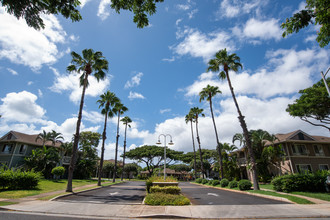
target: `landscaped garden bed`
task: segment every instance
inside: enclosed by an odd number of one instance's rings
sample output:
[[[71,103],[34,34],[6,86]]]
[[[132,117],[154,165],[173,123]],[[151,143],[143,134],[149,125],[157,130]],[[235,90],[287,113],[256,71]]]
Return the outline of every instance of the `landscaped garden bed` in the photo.
[[[178,183],[176,179],[172,177],[167,177],[165,181],[163,177],[159,177],[155,176],[156,177],[150,177],[146,182],[146,184],[147,196],[145,197],[144,204],[148,205],[161,206],[177,206],[190,205],[190,200],[182,195],[181,194],[181,189],[182,188],[178,187]]]

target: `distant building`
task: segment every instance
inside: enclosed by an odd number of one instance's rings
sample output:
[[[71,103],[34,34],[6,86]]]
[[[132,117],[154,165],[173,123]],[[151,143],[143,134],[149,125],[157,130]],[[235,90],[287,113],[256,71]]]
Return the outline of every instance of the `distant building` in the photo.
[[[0,165],[3,164],[7,166],[8,168],[17,167],[24,165],[24,158],[32,154],[32,150],[43,147],[42,140],[39,139],[36,141],[38,134],[30,135],[14,131],[10,131],[2,137],[0,139]],[[61,143],[56,143],[54,146],[51,141],[47,141],[45,144],[46,147],[60,147]],[[70,162],[70,157],[63,157],[61,161],[63,165],[68,165]]]
[[[266,142],[265,146],[273,145],[277,146],[281,145],[284,152],[284,160],[277,167],[273,166],[268,168],[272,175],[279,175],[289,173],[297,173],[301,172],[308,171],[314,172],[318,170],[329,170],[330,164],[330,137],[318,136],[310,135],[300,130],[298,130],[285,134],[278,134],[274,135],[278,138],[274,143]],[[242,172],[242,177],[252,179],[251,176],[252,176],[251,172],[246,170],[247,152],[245,147],[244,147],[235,153],[239,154],[238,155],[238,162]]]

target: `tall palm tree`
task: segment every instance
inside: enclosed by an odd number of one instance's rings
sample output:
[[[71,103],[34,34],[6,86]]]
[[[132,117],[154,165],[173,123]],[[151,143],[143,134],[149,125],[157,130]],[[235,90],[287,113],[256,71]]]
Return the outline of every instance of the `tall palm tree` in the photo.
[[[122,171],[123,169],[121,176],[121,181],[123,181],[123,175],[125,167],[125,161],[126,145],[126,141],[127,127],[131,128],[129,127],[131,127],[129,123],[132,123],[132,120],[127,116],[126,116],[119,121],[122,121],[125,126],[124,144],[123,160],[123,164]]]
[[[217,86],[213,86],[207,85],[206,87],[202,89],[202,90],[199,94],[200,98],[200,102],[205,99],[209,102],[212,119],[216,138],[217,146],[220,146],[219,137],[218,139],[218,134],[215,121],[213,112],[212,97],[213,97],[218,94],[220,94],[222,93]],[[217,147],[219,159],[220,171],[221,175],[221,179],[223,179],[223,165],[221,152],[220,147]]]
[[[98,108],[102,108],[101,113],[101,114],[105,115],[104,127],[102,137],[101,157],[100,162],[100,166],[98,172],[98,186],[101,186],[101,178],[103,166],[104,158],[105,145],[106,135],[106,131],[107,121],[108,117],[111,118],[114,116],[114,112],[112,107],[119,101],[115,94],[109,91],[108,91],[101,95],[100,94],[100,99],[96,102],[100,104]]]
[[[201,165],[201,169],[203,178],[204,178],[204,172],[205,172],[203,164],[203,160],[201,146],[199,135],[198,128],[198,118],[200,114],[202,117],[206,117],[205,116],[203,113],[203,109],[199,109],[198,107],[194,107],[190,109],[190,113],[188,113],[194,115],[194,119],[196,124],[196,136],[199,148],[200,161]]]
[[[229,75],[229,70],[237,72],[239,68],[244,68],[240,62],[240,58],[234,53],[229,55],[225,49],[219,51],[215,54],[215,58],[209,61],[207,71],[219,72],[220,66],[224,68],[219,74],[219,78],[223,80],[227,79],[228,84],[239,116],[238,118],[243,131],[244,136],[246,141],[246,145],[248,149],[249,153],[251,159],[252,167],[253,182],[254,190],[259,190],[259,186],[258,182],[257,173],[256,162],[254,154],[252,150],[252,146],[251,141],[247,127],[246,123],[239,107],[231,82]]]
[[[43,146],[45,146],[45,143],[50,140],[51,137],[49,132],[46,132],[44,129],[43,132],[38,134],[38,135],[35,140],[36,142],[40,139],[42,142]]]
[[[190,111],[185,117],[185,122],[188,123],[190,122],[191,129],[192,139],[193,148],[194,158],[194,179],[196,179],[196,156],[195,143],[194,139],[193,126],[194,117],[195,117]]]
[[[119,133],[119,126],[120,116],[127,111],[128,111],[128,108],[122,104],[120,101],[116,103],[114,107],[114,113],[117,114],[118,118],[117,125],[116,145],[115,154],[115,161],[113,177],[113,182],[115,182],[115,180],[117,169],[117,159],[118,151]]]
[[[82,52],[82,56],[73,51],[71,53],[72,58],[71,65],[67,66],[67,71],[71,73],[81,73],[80,80],[80,85],[82,88],[82,93],[80,103],[80,105],[77,122],[75,135],[74,136],[73,146],[71,158],[68,175],[67,192],[72,192],[72,185],[73,173],[77,155],[79,138],[80,128],[82,117],[82,112],[84,103],[85,91],[89,84],[88,81],[88,77],[94,72],[93,76],[97,79],[97,81],[105,79],[106,75],[105,71],[108,71],[108,61],[103,57],[102,52],[95,52],[91,49],[84,49]]]

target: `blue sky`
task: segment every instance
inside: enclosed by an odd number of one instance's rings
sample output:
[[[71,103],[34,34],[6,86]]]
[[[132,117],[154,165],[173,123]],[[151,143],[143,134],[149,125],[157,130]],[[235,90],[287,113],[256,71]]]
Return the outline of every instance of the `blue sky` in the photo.
[[[283,39],[280,25],[285,19],[304,7],[304,1],[236,0],[217,1],[213,0],[194,1],[190,0],[166,1],[157,5],[157,13],[150,17],[150,26],[139,30],[132,21],[133,15],[129,11],[118,14],[111,10],[108,1],[84,0],[80,8],[84,20],[74,23],[59,16],[48,15],[43,17],[47,28],[39,32],[28,27],[24,20],[18,20],[0,8],[0,112],[3,116],[0,120],[0,136],[12,130],[35,135],[43,130],[61,132],[66,140],[70,140],[75,129],[80,98],[81,89],[78,84],[78,75],[66,73],[66,68],[71,62],[71,50],[81,54],[82,49],[91,48],[95,51],[101,51],[110,64],[107,79],[98,83],[91,78],[85,101],[82,130],[102,132],[104,119],[96,103],[100,95],[107,90],[115,93],[130,110],[125,114],[133,120],[132,127],[128,132],[127,144],[130,149],[146,144],[155,144],[160,133],[170,133],[175,143],[171,148],[184,151],[192,151],[190,126],[185,123],[184,117],[192,106],[203,108],[207,117],[200,119],[199,125],[202,148],[214,149],[216,144],[214,132],[211,122],[208,102],[199,103],[198,93],[208,84],[219,87],[222,93],[213,100],[220,141],[230,143],[234,134],[242,132],[238,122],[236,110],[226,81],[220,81],[217,77],[217,73],[206,72],[207,63],[218,50],[226,48],[231,53],[235,53],[240,57],[244,68],[237,73],[230,73],[239,104],[249,129],[263,129],[273,133],[286,133],[300,129],[310,134],[328,136],[328,130],[315,127],[290,116],[285,110],[287,105],[299,97],[297,91],[310,86],[321,79],[320,72],[326,70],[329,65],[329,47],[321,49],[315,40],[318,27],[312,26]],[[110,159],[114,157],[116,117],[108,124],[105,159]],[[120,152],[122,152],[124,126],[121,126]]]

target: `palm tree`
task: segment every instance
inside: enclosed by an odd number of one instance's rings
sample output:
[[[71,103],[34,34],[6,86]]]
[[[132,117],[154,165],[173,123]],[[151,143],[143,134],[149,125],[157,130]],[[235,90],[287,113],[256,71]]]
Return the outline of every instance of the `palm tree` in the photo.
[[[123,164],[122,171],[123,169],[121,176],[121,181],[123,181],[123,175],[125,167],[125,161],[126,145],[126,141],[127,127],[131,128],[129,127],[132,127],[128,124],[133,122],[132,121],[128,116],[126,116],[119,121],[122,121],[125,126],[124,144],[123,160]]]
[[[56,142],[57,143],[61,143],[63,142],[60,140],[64,140],[64,139],[61,133],[58,133],[54,130],[53,129],[51,133],[50,131],[49,137],[50,135],[49,139],[52,143],[55,147]]]
[[[73,51],[71,53],[72,59],[71,63],[73,63],[67,67],[67,71],[71,73],[71,72],[75,72],[82,73],[80,77],[80,86],[82,86],[82,92],[77,122],[75,135],[74,136],[73,146],[71,158],[68,175],[67,192],[72,192],[72,185],[73,173],[76,160],[78,147],[80,128],[82,117],[82,112],[84,103],[85,91],[89,84],[88,81],[88,77],[94,72],[94,76],[98,81],[105,78],[106,74],[104,71],[108,71],[108,61],[103,57],[102,52],[95,52],[91,49],[84,49],[82,52],[82,56]]]
[[[215,58],[209,61],[207,71],[219,72],[221,65],[224,70],[219,73],[219,78],[223,80],[227,79],[228,84],[239,116],[238,118],[243,131],[244,136],[246,141],[246,145],[248,149],[252,164],[252,168],[253,182],[254,190],[259,190],[257,174],[256,162],[254,154],[252,150],[252,146],[251,141],[247,127],[244,117],[241,112],[237,101],[235,95],[234,90],[231,83],[229,75],[229,70],[237,72],[239,68],[243,68],[240,62],[240,58],[234,53],[229,55],[225,49],[219,51],[215,54]]]
[[[217,146],[220,146],[219,137],[218,139],[218,134],[214,117],[212,103],[212,97],[220,93],[220,94],[222,93],[217,86],[213,86],[207,85],[207,87],[203,88],[201,92],[199,94],[200,98],[200,102],[205,99],[209,102],[210,106],[211,116],[212,116],[213,124],[215,132],[216,138]],[[220,147],[217,147],[219,159],[220,171],[221,175],[221,179],[223,179],[223,166],[222,157],[220,149]]]
[[[194,114],[193,116],[192,112],[189,112],[185,117],[185,122],[188,123],[190,122],[191,127],[192,141],[193,146],[194,160],[194,179],[196,179],[196,155],[195,144],[194,139],[193,128]]]
[[[190,109],[190,113],[188,114],[192,114],[194,117],[194,118],[196,125],[196,136],[199,147],[199,153],[200,157],[201,169],[203,175],[202,175],[204,179],[204,170],[202,154],[201,145],[199,136],[198,127],[198,118],[200,114],[202,117],[206,117],[205,116],[203,113],[203,109],[199,109],[198,107],[195,107]]]
[[[106,135],[106,129],[107,121],[108,117],[111,118],[114,116],[114,112],[112,108],[119,100],[113,92],[107,91],[107,92],[101,95],[99,100],[97,101],[100,105],[99,104],[99,108],[103,107],[101,111],[101,114],[105,115],[104,127],[102,137],[101,157],[100,162],[100,166],[98,172],[98,186],[101,186],[101,178],[103,166],[104,158],[105,145]]]
[[[46,132],[44,129],[43,132],[38,134],[38,135],[35,140],[36,142],[40,139],[42,142],[43,143],[43,147],[45,147],[46,142],[51,140],[51,134],[50,132]]]
[[[117,114],[118,118],[117,125],[116,145],[115,154],[115,161],[113,177],[113,182],[115,182],[115,180],[117,169],[117,159],[118,151],[119,133],[119,125],[120,117],[124,112],[128,111],[128,108],[125,106],[120,102],[120,101],[116,103],[114,107],[114,113]]]

